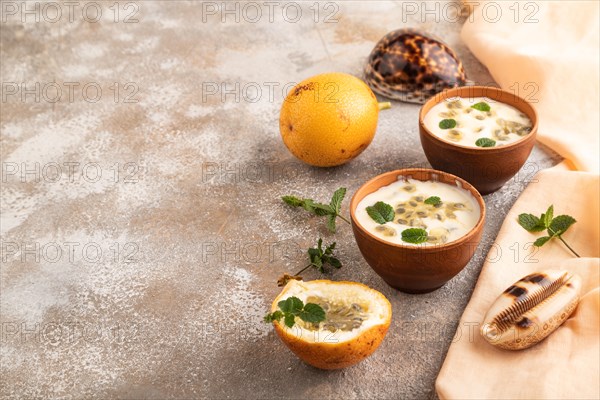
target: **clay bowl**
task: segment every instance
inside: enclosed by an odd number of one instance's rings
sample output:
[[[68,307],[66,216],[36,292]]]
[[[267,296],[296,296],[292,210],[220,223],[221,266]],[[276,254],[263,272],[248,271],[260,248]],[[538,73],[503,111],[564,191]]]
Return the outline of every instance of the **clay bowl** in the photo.
[[[407,293],[425,293],[438,289],[462,270],[473,256],[480,241],[484,225],[485,215],[485,206],[483,198],[471,184],[460,178],[445,172],[428,169],[403,169],[389,172],[379,175],[369,181],[359,188],[351,200],[350,209],[353,232],[360,251],[367,262],[379,276],[383,278],[390,286]],[[473,195],[480,207],[480,217],[475,227],[464,236],[454,241],[442,245],[428,246],[420,246],[396,244],[385,241],[368,232],[357,220],[355,213],[357,206],[364,197],[373,192],[398,180],[403,176],[422,181],[434,180],[453,185],[457,183]]]
[[[427,158],[433,168],[451,173],[469,181],[481,194],[487,194],[496,191],[517,173],[527,160],[535,143],[538,126],[538,118],[535,110],[529,102],[507,91],[492,87],[478,86],[470,86],[451,89],[439,93],[431,98],[422,106],[419,116],[419,127],[421,144]],[[513,106],[526,115],[532,122],[532,128],[530,133],[520,140],[506,145],[488,148],[470,147],[447,142],[431,133],[424,124],[424,117],[432,107],[448,98],[457,97],[486,97]]]

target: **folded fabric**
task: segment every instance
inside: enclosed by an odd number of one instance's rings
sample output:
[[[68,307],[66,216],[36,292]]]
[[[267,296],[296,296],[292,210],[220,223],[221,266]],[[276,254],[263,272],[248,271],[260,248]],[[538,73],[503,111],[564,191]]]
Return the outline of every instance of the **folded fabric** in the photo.
[[[539,117],[538,139],[566,158],[570,169],[580,169],[591,173],[568,171],[564,165],[540,172],[511,209],[489,253],[470,301],[467,306],[436,382],[436,389],[440,398],[479,399],[535,399],[539,398],[600,399],[600,275],[600,233],[599,199],[600,189],[598,172],[600,127],[599,114],[599,2],[499,2],[479,1],[463,28],[462,38],[478,59],[486,66],[500,87],[509,90],[534,103]],[[522,351],[501,350],[487,343],[479,334],[479,328],[488,309],[500,293],[525,275],[545,269],[564,269],[580,275],[583,280],[581,301],[572,316],[551,335],[539,344]],[[516,221],[520,213],[542,214],[550,204],[554,204],[555,214],[569,214],[578,221],[562,236],[583,258],[577,258],[556,238],[538,249],[531,244],[540,235],[527,232]]]
[[[600,105],[598,72],[600,67],[599,53],[600,43],[599,39],[600,1],[488,2],[480,0],[462,29],[461,37],[475,56],[488,68],[495,81],[502,87],[534,103],[539,115],[538,140],[571,161],[577,170],[599,172]]]
[[[440,399],[600,399],[600,346],[600,278],[599,209],[600,180],[597,174],[570,171],[546,170],[537,174],[535,179],[523,193],[509,213],[488,255],[472,297],[460,321],[456,337],[450,348],[436,382],[436,389]],[[500,293],[523,276],[544,269],[564,269],[581,276],[583,283],[580,303],[570,318],[549,337],[531,348],[519,351],[502,350],[492,346],[479,335],[479,328],[488,309]],[[520,213],[542,214],[550,204],[554,204],[555,214],[572,215],[578,221],[562,236],[583,258],[577,258],[556,238],[537,249],[531,243],[544,233],[534,234],[525,231],[516,220]]]

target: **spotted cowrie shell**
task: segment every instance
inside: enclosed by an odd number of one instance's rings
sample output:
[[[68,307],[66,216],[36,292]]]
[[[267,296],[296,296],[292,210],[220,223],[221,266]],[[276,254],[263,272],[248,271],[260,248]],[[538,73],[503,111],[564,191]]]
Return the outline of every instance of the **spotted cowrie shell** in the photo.
[[[578,303],[581,286],[581,278],[577,275],[566,271],[554,270],[541,271],[526,276],[505,290],[492,305],[485,317],[481,327],[481,333],[484,339],[494,346],[504,349],[513,350],[525,349],[536,344],[544,339],[560,326],[571,314],[575,309]]]
[[[402,28],[391,32],[384,36],[375,46],[369,56],[365,71],[365,80],[374,92],[389,98],[406,102],[423,104],[431,97],[442,91],[467,84],[467,77],[462,62],[458,57],[455,52],[439,39],[423,32],[408,28]]]

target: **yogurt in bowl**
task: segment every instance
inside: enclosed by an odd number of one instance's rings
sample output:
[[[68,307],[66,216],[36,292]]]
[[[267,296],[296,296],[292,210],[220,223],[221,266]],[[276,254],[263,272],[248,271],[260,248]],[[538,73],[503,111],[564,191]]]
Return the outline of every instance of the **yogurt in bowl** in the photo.
[[[377,176],[365,183],[355,192],[350,203],[350,214],[354,236],[361,253],[371,268],[391,286],[408,293],[423,293],[437,289],[463,269],[474,254],[481,238],[485,219],[485,203],[479,192],[465,180],[445,172],[429,169],[416,168],[391,171]]]
[[[372,234],[390,243],[414,246],[419,245],[427,246],[445,244],[456,240],[465,235],[472,230],[480,219],[480,208],[477,201],[470,192],[457,185],[453,185],[437,181],[423,181],[410,178],[406,178],[382,187],[364,197],[358,205],[355,212],[357,221]],[[381,220],[381,215],[387,212],[386,216]]]
[[[485,97],[466,98],[462,97],[453,97],[440,102],[431,108],[424,117],[424,124],[432,134],[446,141],[468,147],[492,147],[506,145],[520,140],[531,132],[533,124],[527,115],[511,105]]]
[[[434,169],[444,171],[463,178],[471,184],[483,195],[496,191],[517,173],[525,163],[530,154],[536,140],[538,120],[536,112],[532,104],[508,91],[492,87],[478,86],[464,86],[444,91],[430,98],[422,107],[419,113],[419,129],[421,145],[428,160]]]

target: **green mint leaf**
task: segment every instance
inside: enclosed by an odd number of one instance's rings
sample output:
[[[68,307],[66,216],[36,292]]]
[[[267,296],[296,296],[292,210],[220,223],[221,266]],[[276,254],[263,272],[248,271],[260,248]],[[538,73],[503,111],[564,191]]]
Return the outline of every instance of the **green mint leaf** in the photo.
[[[314,210],[314,206],[315,202],[311,199],[303,199],[302,202],[301,207],[310,212],[312,213],[316,212]]]
[[[337,268],[338,269],[342,267],[342,265],[338,258],[332,257],[328,257],[328,263],[335,268]]]
[[[278,302],[278,306],[280,310],[287,314],[287,313],[291,313],[295,315],[299,313],[302,309],[304,305],[302,301],[298,297],[292,296],[282,301]]]
[[[282,200],[287,204],[293,207],[301,207],[308,211],[320,216],[332,214],[331,206],[326,204],[318,203],[311,199],[301,199],[295,196],[282,196]]]
[[[475,142],[476,146],[486,148],[490,147],[494,147],[496,145],[496,141],[493,140],[488,138],[480,138]]]
[[[336,246],[336,242],[332,243],[323,250],[323,242],[320,237],[317,242],[317,247],[309,248],[307,252],[308,252],[310,263],[305,269],[310,266],[316,268],[319,272],[324,273],[325,271],[324,267],[327,263],[336,268],[340,268],[342,265],[340,261],[333,255]],[[297,273],[296,275],[305,270],[304,269]]]
[[[518,221],[521,226],[525,229],[530,232],[538,232],[542,231],[546,228],[543,223],[541,219],[531,214],[523,213],[518,216]]]
[[[301,199],[295,196],[290,196],[284,196],[280,198],[287,204],[293,207],[299,207],[303,205],[304,201]]]
[[[333,195],[330,204],[332,210],[335,214],[339,214],[341,209],[341,205],[346,193],[346,188],[343,188],[343,187],[336,190]]]
[[[322,252],[316,248],[309,248],[308,251],[309,258],[311,262],[311,263],[318,259],[320,259],[322,256]]]
[[[295,322],[295,316],[294,314],[286,313],[285,315],[284,322],[287,327],[291,328],[294,326]]]
[[[542,246],[553,238],[558,237],[573,255],[580,257],[578,253],[562,239],[561,235],[567,231],[576,221],[573,217],[566,215],[560,215],[554,218],[554,209],[553,205],[550,205],[545,213],[541,214],[540,219],[531,214],[525,213],[518,216],[518,221],[521,226],[530,232],[537,232],[547,230],[548,236],[544,236],[537,238],[533,244],[537,247],[541,247]]]
[[[272,323],[273,321],[277,321],[281,319],[283,317],[283,313],[280,311],[275,311],[275,312],[265,315],[264,320],[264,322],[268,323]]]
[[[366,210],[369,216],[375,221],[380,224],[384,224],[387,222],[393,221],[395,214],[394,209],[390,205],[380,201],[376,203],[372,206],[367,207]]]
[[[320,203],[316,202],[312,199],[295,197],[295,196],[289,195],[280,197],[285,203],[293,207],[301,207],[307,211],[318,216],[328,216],[327,227],[330,232],[335,233],[336,231],[336,218],[339,217],[350,224],[350,222],[340,215],[342,203],[348,189],[341,187],[334,192],[329,204]],[[334,218],[328,217],[330,216],[334,216]]]
[[[533,244],[534,246],[539,247],[543,246],[546,242],[547,242],[552,238],[549,236],[542,236],[535,240],[535,241]]]
[[[324,269],[323,258],[317,258],[312,264],[319,272],[324,273],[325,271]]]
[[[563,234],[567,229],[577,221],[573,217],[566,215],[559,215],[550,222],[548,229],[548,233],[553,236],[559,236]]]
[[[299,316],[302,320],[311,323],[317,323],[325,320],[326,315],[324,309],[320,305],[313,303],[307,303],[304,307],[302,311]]]
[[[432,196],[424,200],[424,202],[425,204],[434,205],[434,206],[440,204],[441,202],[441,201],[440,197],[436,196]]]
[[[336,233],[336,215],[332,214],[331,214],[327,216],[327,229],[332,233]]]
[[[319,203],[312,203],[311,205],[315,214],[319,216],[331,215],[334,214],[334,213],[330,205]]]
[[[405,242],[416,244],[422,243],[426,241],[428,236],[427,232],[423,229],[419,228],[411,228],[407,229],[401,232],[402,240]]]
[[[317,246],[316,248],[319,252],[320,255],[324,254],[323,253],[322,246],[322,242],[323,244],[322,238],[319,238],[317,242]]]
[[[491,109],[489,104],[485,102],[480,102],[471,106],[471,108],[481,111],[487,112],[488,111]]]
[[[439,122],[439,128],[442,129],[450,129],[455,128],[457,124],[456,120],[452,119],[444,119]]]
[[[550,205],[548,209],[544,215],[543,221],[546,228],[550,227],[550,225],[553,219],[553,211],[554,213],[553,205]]]
[[[324,252],[324,254],[328,254],[329,255],[333,254],[333,250],[334,250],[336,246],[336,242],[333,242],[331,245],[327,246]]]

